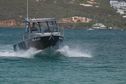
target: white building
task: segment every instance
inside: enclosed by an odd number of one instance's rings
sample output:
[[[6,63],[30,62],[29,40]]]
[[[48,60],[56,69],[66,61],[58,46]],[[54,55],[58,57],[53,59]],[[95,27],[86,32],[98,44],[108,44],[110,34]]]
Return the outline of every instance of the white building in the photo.
[[[117,10],[117,13],[122,14],[120,15],[126,14],[125,10],[126,12],[126,1],[122,1],[114,0],[110,0],[110,3],[111,7],[112,7]]]

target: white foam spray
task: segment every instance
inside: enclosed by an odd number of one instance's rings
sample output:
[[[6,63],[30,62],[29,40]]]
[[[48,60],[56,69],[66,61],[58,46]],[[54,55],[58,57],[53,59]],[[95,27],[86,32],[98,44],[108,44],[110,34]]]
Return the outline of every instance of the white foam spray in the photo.
[[[91,58],[92,56],[89,52],[85,52],[77,48],[73,48],[75,49],[69,47],[69,45],[68,47],[67,45],[57,50],[59,52],[65,56],[70,57],[86,57]]]
[[[12,46],[8,45],[4,46],[6,45],[2,45],[0,48],[0,57],[13,57],[28,58],[32,58],[38,53],[42,52],[42,50],[36,50],[35,48],[31,48],[26,51],[22,51],[14,52],[12,48]],[[84,50],[86,49],[82,49],[79,47],[70,48],[67,44],[66,46],[64,46],[56,51],[59,52],[65,56],[68,57],[86,57],[91,58],[92,56],[90,52],[88,50],[88,52]]]
[[[8,50],[4,50],[0,51],[0,57],[14,57],[27,58],[33,58],[35,54],[36,54],[42,51],[43,50],[37,50],[33,48],[30,48],[30,49],[26,51],[22,51],[14,52],[13,50],[9,50],[8,52]]]

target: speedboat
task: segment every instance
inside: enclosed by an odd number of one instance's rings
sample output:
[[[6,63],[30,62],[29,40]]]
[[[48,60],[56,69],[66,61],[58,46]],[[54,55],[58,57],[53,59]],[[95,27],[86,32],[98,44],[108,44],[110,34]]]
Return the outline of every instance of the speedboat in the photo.
[[[23,50],[27,50],[31,48],[34,48],[38,50],[43,50],[49,48],[51,48],[58,49],[62,43],[64,38],[64,32],[63,28],[61,28],[59,27],[55,18],[36,18],[30,19],[26,18],[24,22],[25,24],[25,33],[24,33],[22,41],[19,42],[13,45],[14,51]]]

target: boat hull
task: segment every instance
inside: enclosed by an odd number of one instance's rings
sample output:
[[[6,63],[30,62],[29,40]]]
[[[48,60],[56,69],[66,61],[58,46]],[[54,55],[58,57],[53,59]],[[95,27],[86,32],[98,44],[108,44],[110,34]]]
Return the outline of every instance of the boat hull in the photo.
[[[43,50],[47,48],[51,48],[49,47],[53,48],[58,49],[61,44],[63,40],[63,37],[61,36],[46,36],[44,37],[36,37],[22,41],[14,45],[13,44],[14,51],[23,50],[28,50],[30,48],[34,48],[38,50]]]

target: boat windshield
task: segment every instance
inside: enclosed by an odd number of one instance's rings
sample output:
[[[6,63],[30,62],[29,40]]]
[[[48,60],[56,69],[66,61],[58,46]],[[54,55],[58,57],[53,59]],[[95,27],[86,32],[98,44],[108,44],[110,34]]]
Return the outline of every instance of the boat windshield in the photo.
[[[58,32],[58,27],[56,21],[47,21],[45,22],[33,22],[29,24],[29,28],[31,33],[36,32],[42,33],[47,32]]]

